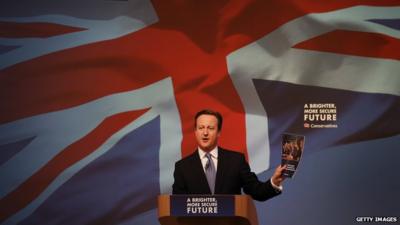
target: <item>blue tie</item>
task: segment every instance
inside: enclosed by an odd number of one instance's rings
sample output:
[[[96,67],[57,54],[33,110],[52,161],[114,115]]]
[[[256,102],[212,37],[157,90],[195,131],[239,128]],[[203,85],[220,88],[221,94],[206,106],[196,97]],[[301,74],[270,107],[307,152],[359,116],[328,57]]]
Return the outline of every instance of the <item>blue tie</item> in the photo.
[[[212,194],[214,194],[215,185],[216,171],[214,164],[212,161],[211,157],[212,157],[210,153],[206,153],[207,161],[205,167],[205,172],[208,183]]]

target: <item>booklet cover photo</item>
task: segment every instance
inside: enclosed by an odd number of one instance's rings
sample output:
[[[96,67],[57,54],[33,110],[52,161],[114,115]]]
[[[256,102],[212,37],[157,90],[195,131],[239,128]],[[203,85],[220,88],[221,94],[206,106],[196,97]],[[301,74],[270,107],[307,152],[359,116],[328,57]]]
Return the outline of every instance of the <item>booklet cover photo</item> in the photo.
[[[295,173],[301,158],[304,148],[304,146],[305,136],[297,134],[285,133],[283,134],[282,135],[282,163],[281,161],[282,166],[286,164],[286,168],[283,172],[283,176],[285,177],[289,177],[289,178],[293,177]]]

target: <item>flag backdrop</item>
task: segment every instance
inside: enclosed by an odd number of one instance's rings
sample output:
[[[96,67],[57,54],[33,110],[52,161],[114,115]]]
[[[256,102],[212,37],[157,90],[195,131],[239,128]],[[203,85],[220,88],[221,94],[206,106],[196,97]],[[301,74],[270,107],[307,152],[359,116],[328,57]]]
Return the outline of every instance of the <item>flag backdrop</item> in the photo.
[[[1,224],[157,224],[156,199],[160,193],[171,193],[174,162],[194,151],[193,116],[199,109],[210,108],[220,111],[225,116],[220,145],[245,153],[253,170],[265,181],[279,163],[281,134],[286,131],[306,135],[305,151],[298,171],[294,178],[285,182],[283,195],[257,205],[260,224],[356,224],[356,218],[364,216],[399,216],[400,183],[397,171],[400,141],[400,1],[394,1],[336,1],[245,0],[222,1],[102,0],[68,1],[18,1],[4,0],[0,9],[0,218]],[[331,119],[322,120],[328,113]]]

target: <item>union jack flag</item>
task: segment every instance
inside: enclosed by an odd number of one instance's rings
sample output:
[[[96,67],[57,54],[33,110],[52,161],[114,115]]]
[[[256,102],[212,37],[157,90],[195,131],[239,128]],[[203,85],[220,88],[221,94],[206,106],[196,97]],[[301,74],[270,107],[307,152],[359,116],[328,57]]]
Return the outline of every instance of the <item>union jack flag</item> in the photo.
[[[211,108],[219,111],[225,116],[220,145],[245,153],[253,170],[260,174],[280,161],[280,134],[286,131],[303,134],[307,137],[305,154],[309,154],[325,148],[400,135],[400,93],[400,3],[396,1],[343,1],[330,0],[321,2],[276,0],[190,1],[133,0],[71,1],[16,1],[4,1],[0,10],[0,104],[0,220],[2,224],[158,224],[155,212],[157,194],[171,192],[173,166],[175,161],[191,153],[196,148],[193,134],[193,115],[200,109]],[[303,119],[303,106],[307,103],[332,103],[336,104],[338,112],[338,129],[311,129]]]

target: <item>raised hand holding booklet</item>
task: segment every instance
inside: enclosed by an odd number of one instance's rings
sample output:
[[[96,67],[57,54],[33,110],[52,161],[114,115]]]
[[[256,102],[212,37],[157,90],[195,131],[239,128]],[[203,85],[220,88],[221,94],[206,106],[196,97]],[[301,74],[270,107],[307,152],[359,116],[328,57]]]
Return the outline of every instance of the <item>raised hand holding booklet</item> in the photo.
[[[295,173],[303,153],[305,136],[297,134],[285,133],[283,134],[282,135],[282,159],[281,164],[282,166],[286,165],[286,169],[283,172],[283,176],[291,178]]]

